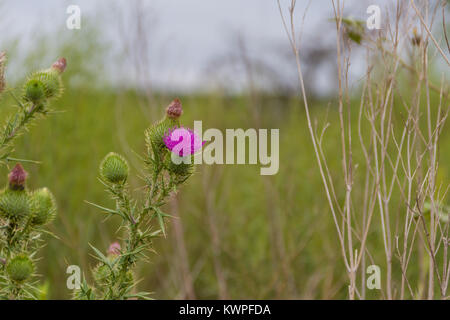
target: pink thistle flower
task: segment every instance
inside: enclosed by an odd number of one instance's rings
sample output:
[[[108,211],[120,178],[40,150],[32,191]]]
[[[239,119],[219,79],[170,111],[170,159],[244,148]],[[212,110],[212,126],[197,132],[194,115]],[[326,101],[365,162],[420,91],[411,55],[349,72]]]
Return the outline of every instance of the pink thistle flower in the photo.
[[[121,247],[119,243],[118,242],[115,242],[111,243],[107,251],[108,255],[120,255]]]
[[[66,60],[65,58],[61,58],[52,64],[52,68],[58,71],[60,74],[64,72],[66,68],[67,65]]]
[[[9,185],[11,189],[16,190],[23,190],[25,186],[25,182],[28,174],[24,169],[20,163],[17,163],[15,167],[13,169],[9,174],[8,176],[9,180]]]
[[[192,130],[188,128],[180,127],[175,127],[168,130],[164,136],[163,141],[167,148],[172,152],[182,157],[196,153],[203,146],[205,142],[201,140],[198,134]]]

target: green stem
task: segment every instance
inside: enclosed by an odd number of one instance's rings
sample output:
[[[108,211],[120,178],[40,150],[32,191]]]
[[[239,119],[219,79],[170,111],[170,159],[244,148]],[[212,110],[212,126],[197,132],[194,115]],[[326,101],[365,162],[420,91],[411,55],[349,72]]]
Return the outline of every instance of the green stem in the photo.
[[[15,232],[10,241],[10,243],[9,241],[11,247],[14,248],[15,246],[16,239],[17,239],[27,234],[29,228],[30,228],[33,218],[34,217],[30,216],[27,221],[25,225],[21,231],[19,232]]]
[[[41,162],[40,161],[25,159],[9,157],[6,157],[6,161],[21,162],[31,163],[36,164],[41,164]]]
[[[23,112],[23,116],[22,116],[20,121],[8,135],[4,135],[2,140],[0,144],[0,149],[3,148],[16,137],[20,130],[24,128],[33,117],[36,112],[37,112],[38,108],[37,104],[33,104],[27,111],[25,108],[22,108]],[[16,116],[14,117],[17,117],[17,113]]]

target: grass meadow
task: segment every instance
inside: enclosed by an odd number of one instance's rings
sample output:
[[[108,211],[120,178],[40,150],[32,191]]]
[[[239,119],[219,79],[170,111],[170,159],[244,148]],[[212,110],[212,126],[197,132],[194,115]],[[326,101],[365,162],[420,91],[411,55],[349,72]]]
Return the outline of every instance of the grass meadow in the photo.
[[[140,263],[137,273],[142,280],[138,287],[150,288],[157,299],[184,298],[214,299],[219,298],[245,299],[249,298],[266,299],[278,298],[345,299],[347,295],[347,279],[337,243],[337,237],[312,152],[312,146],[307,130],[304,113],[299,99],[263,96],[260,104],[261,128],[280,128],[280,166],[278,174],[271,176],[260,176],[259,165],[199,165],[190,183],[185,185],[167,209],[178,218],[168,224],[168,237],[155,240],[156,253],[149,253],[150,263]],[[115,232],[120,222],[112,218],[105,221],[105,215],[83,201],[88,200],[99,204],[112,205],[98,180],[98,165],[105,154],[112,150],[127,155],[131,164],[131,173],[136,177],[142,169],[139,165],[138,156],[144,153],[143,132],[153,120],[150,113],[160,113],[172,97],[160,96],[157,103],[142,106],[144,98],[131,91],[120,93],[104,90],[73,89],[69,87],[53,109],[64,112],[55,114],[30,129],[30,133],[19,138],[16,148],[15,156],[40,160],[41,164],[24,164],[30,175],[29,186],[46,185],[53,190],[58,203],[58,216],[49,229],[57,238],[47,235],[47,245],[40,251],[39,273],[48,285],[48,298],[70,298],[70,292],[66,286],[67,275],[65,271],[68,265],[77,264],[88,277],[95,261],[89,254],[89,243],[106,250],[110,243],[121,236]],[[253,128],[248,96],[199,95],[181,96],[186,124],[192,124],[194,120],[203,120],[203,128]],[[332,137],[339,134],[338,114],[323,101],[313,102],[312,114],[318,123],[330,122],[326,135]],[[439,178],[448,181],[450,152],[450,133],[445,130],[441,141]],[[369,245],[376,261],[383,265],[383,249],[380,245],[381,231],[377,227],[369,236]],[[332,155],[340,153],[339,147],[331,141],[325,144],[325,151]],[[331,172],[338,172],[340,157],[330,156]],[[141,179],[135,178],[130,183],[137,191],[142,184]],[[411,278],[420,279],[419,267],[412,268]],[[396,108],[396,117],[402,117],[401,107]],[[363,194],[358,194],[354,201],[362,201]],[[380,298],[380,292],[374,292],[372,298]],[[7,175],[7,169],[2,166],[2,176]],[[1,109],[2,117],[11,110]]]

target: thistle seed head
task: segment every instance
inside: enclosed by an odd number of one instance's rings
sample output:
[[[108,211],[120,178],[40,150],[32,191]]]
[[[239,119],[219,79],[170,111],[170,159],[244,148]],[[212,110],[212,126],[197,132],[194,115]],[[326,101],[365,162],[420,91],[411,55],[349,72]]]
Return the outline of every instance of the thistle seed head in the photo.
[[[9,174],[8,176],[9,180],[9,188],[13,190],[24,190],[25,186],[25,184],[28,174],[24,169],[20,163],[17,163],[15,167],[13,169]]]

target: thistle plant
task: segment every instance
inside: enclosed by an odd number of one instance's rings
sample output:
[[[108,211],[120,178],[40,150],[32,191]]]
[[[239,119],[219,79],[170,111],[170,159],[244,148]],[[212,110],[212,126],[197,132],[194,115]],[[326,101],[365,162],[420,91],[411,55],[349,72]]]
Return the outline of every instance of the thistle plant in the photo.
[[[49,105],[51,101],[57,98],[62,94],[63,88],[61,76],[66,67],[66,60],[62,58],[58,60],[49,68],[35,72],[29,75],[25,82],[22,90],[21,97],[17,97],[11,88],[7,87],[4,74],[5,70],[6,56],[5,52],[0,52],[0,95],[3,93],[9,93],[14,99],[18,107],[16,112],[8,118],[3,128],[0,133],[0,161],[4,163],[9,160],[13,161],[18,159],[10,158],[13,151],[13,143],[14,139],[27,130],[31,123],[39,116],[44,116],[50,113]]]
[[[44,227],[55,217],[56,211],[55,199],[50,191],[46,188],[30,191],[26,187],[27,173],[19,162],[8,175],[8,182],[5,188],[0,191],[0,299],[36,299],[40,290],[36,287],[35,272],[36,257],[38,249],[43,245],[41,238],[42,233],[47,232]],[[56,61],[50,68],[32,73],[26,80],[20,97],[16,96],[12,89],[7,87],[5,76],[6,53],[0,51],[0,94],[9,93],[17,103],[17,110],[7,121],[0,133],[0,162],[5,163],[16,160],[26,162],[30,160],[16,159],[11,157],[14,147],[13,143],[16,137],[24,132],[38,115],[44,116],[50,112],[49,105],[50,101],[60,96],[63,89],[61,75],[66,67],[66,60],[62,58]]]
[[[110,246],[106,255],[100,250],[94,247],[95,257],[99,262],[92,271],[95,284],[91,286],[84,280],[80,289],[75,292],[75,299],[149,299],[149,292],[136,292],[135,288],[137,283],[133,270],[139,260],[149,260],[145,253],[152,250],[152,240],[161,235],[166,235],[165,220],[171,216],[162,210],[171,192],[176,192],[178,187],[185,182],[194,173],[194,154],[202,148],[203,143],[197,134],[190,129],[181,126],[180,119],[182,112],[181,103],[177,98],[167,107],[165,117],[145,130],[145,139],[147,147],[147,154],[142,158],[145,168],[143,179],[145,185],[144,189],[143,202],[132,198],[127,181],[129,176],[129,167],[125,158],[118,154],[111,152],[104,158],[100,165],[100,180],[111,197],[116,203],[116,207],[112,209],[88,202],[104,212],[109,216],[118,216],[122,222],[121,227],[125,232],[121,243],[115,242]]]
[[[54,219],[56,212],[56,205],[52,193],[46,188],[31,191],[27,190],[25,185],[28,173],[18,163],[8,175],[8,184],[0,193],[0,299],[35,299],[39,289],[35,286],[35,264],[37,251],[42,245],[41,235],[45,232],[44,226]]]

